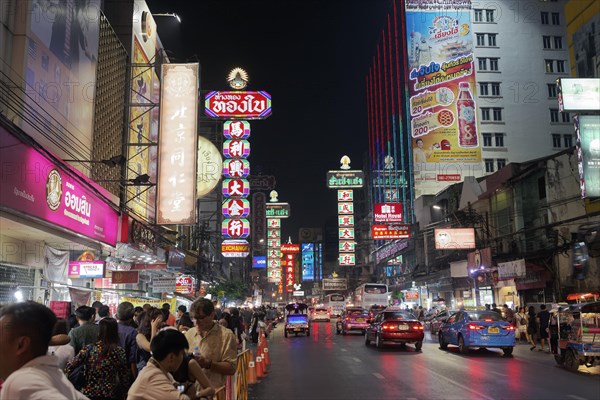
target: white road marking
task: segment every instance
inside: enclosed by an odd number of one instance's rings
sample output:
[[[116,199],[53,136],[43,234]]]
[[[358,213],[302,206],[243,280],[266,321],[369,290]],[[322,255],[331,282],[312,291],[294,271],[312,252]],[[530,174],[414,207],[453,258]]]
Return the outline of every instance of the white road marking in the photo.
[[[430,373],[445,381],[451,384],[461,388],[474,394],[480,399],[495,400],[493,397],[488,396],[469,387],[461,384],[449,378],[430,369],[420,368],[425,374]]]
[[[374,372],[373,375],[378,378],[383,380],[384,378],[385,380],[384,376],[378,373]]]
[[[362,362],[359,358],[353,357],[353,360],[356,362]]]
[[[586,398],[574,395],[567,395],[567,397],[577,400],[587,400]]]
[[[488,373],[503,377],[507,377],[507,375],[506,374],[493,371],[488,371]]]

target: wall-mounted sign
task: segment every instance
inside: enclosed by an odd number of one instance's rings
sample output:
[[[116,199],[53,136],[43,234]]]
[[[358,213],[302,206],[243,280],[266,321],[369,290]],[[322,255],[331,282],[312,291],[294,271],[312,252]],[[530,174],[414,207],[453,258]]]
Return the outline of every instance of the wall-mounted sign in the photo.
[[[470,249],[475,248],[475,234],[473,228],[448,229],[440,228],[434,229],[435,247],[437,250],[454,249]]]
[[[270,175],[252,175],[248,177],[251,187],[253,191],[262,190],[266,191],[268,190],[272,190],[275,188],[276,180],[274,176]]]
[[[340,254],[339,257],[339,265],[342,266],[352,266],[356,265],[356,261],[355,256],[354,254]]]
[[[373,205],[373,209],[374,219],[375,222],[383,222],[387,223],[394,222],[403,222],[403,208],[402,203],[378,203]]]
[[[221,253],[224,257],[233,258],[243,258],[248,256],[250,252],[250,247],[249,243],[245,240],[224,240],[221,244]]]
[[[224,141],[223,146],[223,156],[230,158],[247,158],[250,154],[250,144],[248,140],[239,140],[228,140]]]
[[[150,285],[153,293],[159,293],[166,292],[171,293],[176,290],[176,277],[154,277]]]
[[[354,228],[338,228],[338,238],[341,240],[355,239],[355,233]]]
[[[250,212],[250,205],[248,199],[228,199],[223,202],[222,207],[222,212],[223,216],[230,218],[244,218],[248,216]]]
[[[339,245],[339,252],[342,253],[351,252],[355,252],[355,248],[356,242],[355,242],[351,240],[340,240]]]
[[[280,229],[268,229],[267,234],[269,239],[280,239],[281,235]]]
[[[175,292],[185,294],[192,294],[194,290],[194,283],[195,279],[191,276],[185,275],[181,275],[176,278],[176,287]]]
[[[99,278],[104,277],[104,267],[105,265],[104,261],[98,260],[92,261],[70,261],[68,267],[68,277],[72,279],[75,278]]]
[[[373,240],[387,240],[402,239],[406,239],[410,238],[410,229],[409,225],[371,225],[371,236]]]
[[[282,253],[287,253],[296,254],[300,253],[300,245],[298,244],[294,244],[284,243],[283,245],[282,243],[280,248]]]
[[[88,185],[83,185],[79,179],[75,179],[70,175],[61,170],[47,158],[0,127],[0,159],[2,163],[2,172],[0,176],[0,205],[39,218],[93,239],[115,246],[117,241],[119,213],[87,187],[102,193],[106,192],[102,187],[90,181]]]
[[[293,291],[292,294],[292,296],[297,297],[302,297],[306,294],[305,293],[304,291]]]
[[[217,118],[263,119],[271,115],[271,97],[267,92],[263,91],[249,92],[251,91],[210,91],[205,98],[205,112],[207,116]]]
[[[267,218],[274,218],[272,219],[281,218],[288,218],[290,215],[290,207],[289,203],[266,203],[266,214]]]
[[[353,197],[353,190],[341,190],[341,189],[337,191],[338,193],[337,198],[338,202],[351,202],[354,200]]]
[[[226,121],[223,126],[223,133],[226,139],[246,139],[250,137],[250,133],[251,131],[249,122],[240,120],[241,121]]]
[[[353,202],[338,202],[338,214],[343,215],[347,215],[354,214],[354,211]]]
[[[205,137],[199,136],[198,141],[197,171],[196,194],[197,198],[200,198],[211,192],[218,184],[221,179],[223,169],[222,164],[222,157],[221,153],[213,143]]]
[[[106,271],[106,277],[111,279],[111,284],[137,284],[139,281],[139,271]]]
[[[301,257],[302,277],[302,281],[314,281],[315,277],[315,248],[314,243],[302,243],[301,250]]]
[[[222,236],[229,238],[245,238],[249,236],[250,229],[250,225],[248,219],[231,219],[225,218],[222,223]]]
[[[597,111],[600,110],[600,79],[596,78],[560,78],[557,81],[559,112],[565,112]]]
[[[328,171],[326,176],[327,180],[327,188],[362,188],[364,185],[364,175],[363,171],[357,170],[347,170],[345,171]]]
[[[338,226],[341,227],[354,227],[354,216],[352,215],[338,215]]]
[[[160,104],[160,129],[158,149],[159,153],[158,158],[157,209],[156,218],[157,224],[165,225],[180,224],[194,224],[196,217],[196,179],[194,179],[197,168],[197,124],[199,63],[190,64],[162,64],[162,82]]]
[[[281,228],[281,221],[280,219],[271,217],[267,219],[267,228],[270,229],[276,229]]]
[[[280,244],[280,239],[268,239],[268,247],[280,247],[281,243]]]
[[[323,286],[323,290],[343,291],[347,289],[347,279],[345,278],[323,278],[322,281]]]
[[[226,159],[223,163],[223,173],[224,177],[229,178],[245,178],[249,176],[250,170],[250,164],[248,160],[242,159]]]
[[[267,260],[266,256],[254,256],[253,259],[252,268],[259,269],[265,269],[267,264]]]
[[[250,187],[249,182],[245,179],[224,179],[222,185],[222,193],[224,197],[248,197],[250,191]]]
[[[419,295],[418,291],[407,291],[405,294],[405,299],[408,300],[418,300],[419,296]]]
[[[577,143],[578,167],[579,172],[581,193],[582,197],[600,197],[600,116],[596,115],[575,115],[574,120]]]

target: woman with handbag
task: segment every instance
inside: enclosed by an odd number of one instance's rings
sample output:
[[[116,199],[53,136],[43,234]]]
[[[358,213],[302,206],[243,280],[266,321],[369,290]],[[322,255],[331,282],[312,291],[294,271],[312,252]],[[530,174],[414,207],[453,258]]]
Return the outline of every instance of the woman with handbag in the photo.
[[[98,341],[94,345],[89,345],[82,349],[72,361],[67,364],[65,373],[77,388],[76,380],[81,380],[81,392],[92,400],[120,400],[124,399],[132,382],[130,371],[126,359],[125,350],[119,347],[118,324],[114,318],[107,317],[99,321]]]

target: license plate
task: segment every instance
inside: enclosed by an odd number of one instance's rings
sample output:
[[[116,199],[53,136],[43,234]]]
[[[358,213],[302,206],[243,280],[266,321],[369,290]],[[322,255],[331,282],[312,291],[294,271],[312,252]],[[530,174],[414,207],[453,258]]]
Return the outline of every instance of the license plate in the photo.
[[[356,319],[356,323],[357,322],[361,323],[365,321],[364,320],[363,318],[360,318]]]
[[[410,327],[406,324],[400,324],[399,326],[398,324],[398,329],[401,330],[408,330],[409,328]]]
[[[488,327],[488,333],[495,333],[495,334],[499,333],[499,328],[497,327]]]

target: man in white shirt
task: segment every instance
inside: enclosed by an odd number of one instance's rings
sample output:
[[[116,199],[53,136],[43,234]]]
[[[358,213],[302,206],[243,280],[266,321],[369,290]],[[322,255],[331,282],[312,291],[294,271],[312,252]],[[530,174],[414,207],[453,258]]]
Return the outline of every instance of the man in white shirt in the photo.
[[[58,357],[47,355],[48,347],[51,341],[53,329],[57,319],[53,312],[42,304],[30,301],[15,303],[0,309],[0,353],[2,357],[0,364],[0,379],[4,379],[0,396],[0,400],[24,399],[35,400],[58,399],[62,400],[87,399],[82,393],[78,392],[68,380],[63,372],[58,366]]]

